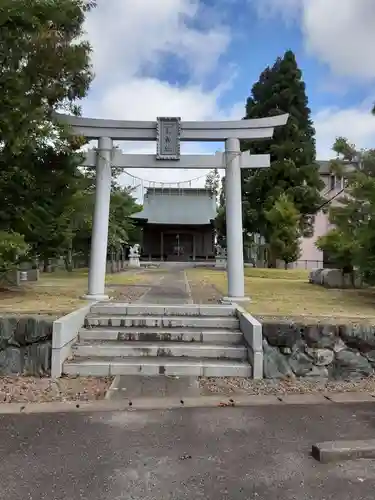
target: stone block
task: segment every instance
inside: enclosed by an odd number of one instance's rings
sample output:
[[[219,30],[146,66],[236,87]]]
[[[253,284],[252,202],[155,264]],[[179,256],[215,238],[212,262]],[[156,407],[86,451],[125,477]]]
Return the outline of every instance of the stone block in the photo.
[[[307,347],[322,349],[333,349],[339,338],[338,335],[339,334],[338,329],[335,325],[329,325],[318,324],[312,325],[301,326],[302,338],[306,343]]]
[[[327,463],[359,459],[375,459],[375,440],[364,440],[362,441],[335,441],[319,443],[312,446],[312,455],[314,458],[322,463]]]
[[[366,377],[374,373],[374,369],[368,360],[359,353],[351,350],[343,350],[335,354],[335,359],[332,366],[332,374],[333,378],[340,379],[345,378],[345,379]]]
[[[323,269],[320,274],[320,284],[328,288],[336,288],[340,289],[349,288],[359,288],[363,286],[363,282],[361,277],[357,271],[354,271],[354,277],[349,273],[344,274],[341,269]],[[316,278],[319,275],[313,273],[311,277],[310,273],[310,278],[316,283],[318,280]],[[315,282],[314,279],[314,275],[315,277]]]
[[[0,375],[4,376],[9,375],[21,375],[23,372],[23,367],[24,363],[22,350],[16,347],[7,347],[4,351],[0,351]]]
[[[39,269],[31,269],[27,271],[27,281],[31,282],[35,282],[39,280],[39,278],[40,274]]]
[[[46,342],[41,344],[33,344],[25,348],[24,359],[23,374],[33,376],[48,376],[51,372],[51,366],[52,346],[52,342]]]
[[[237,307],[237,314],[239,321],[240,329],[244,336],[246,343],[249,345],[253,352],[258,352],[262,353],[263,349],[263,339],[262,324],[241,307]]]
[[[130,268],[139,268],[141,267],[140,262],[140,258],[137,256],[133,256],[135,257],[129,257],[129,261],[128,266]]]
[[[313,284],[321,284],[321,274],[324,269],[322,268],[314,268],[316,269],[312,269],[309,274],[309,282]]]
[[[291,324],[276,323],[272,322],[268,323],[264,322],[262,326],[263,335],[271,346],[282,347],[287,347],[292,348],[297,341],[301,340],[302,337],[301,333],[303,327],[300,325],[291,323]]]
[[[51,377],[60,377],[62,373],[62,366],[64,362],[71,353],[71,345],[77,337],[79,331],[84,325],[86,316],[89,312],[93,304],[89,304],[57,320],[53,323],[52,340],[52,347],[53,349],[52,354]]]
[[[338,329],[339,331],[339,335],[346,345],[350,348],[357,349],[364,353],[375,350],[375,326],[369,325],[353,325],[340,325]]]
[[[225,258],[215,258],[215,268],[222,269],[226,269],[227,267],[227,259]]]
[[[327,393],[326,396],[331,402],[338,403],[348,403],[348,404],[352,403],[375,402],[375,398],[371,394],[366,392],[359,391],[357,392],[353,392],[331,393]]]
[[[321,394],[287,394],[279,396],[279,399],[284,403],[289,404],[296,405],[303,404],[301,405],[310,404],[326,404],[330,402]]]
[[[236,314],[236,310],[235,306],[231,305],[230,306],[220,305],[199,305],[199,314],[202,316],[233,316]]]
[[[252,367],[252,378],[257,380],[262,379],[263,379],[263,350],[262,352],[256,351],[254,352],[250,347],[249,349],[249,353],[248,358],[250,363]]]
[[[331,364],[333,362],[334,358],[334,353],[333,351],[329,349],[325,349],[313,348],[306,347],[305,352],[309,358],[310,357],[313,361],[314,365],[318,367],[321,366],[327,366]]]
[[[263,345],[263,365],[264,377],[268,379],[276,379],[289,377],[293,377],[293,372],[290,366],[289,366],[287,357],[282,354],[281,353],[278,348],[269,345],[265,339]]]
[[[293,371],[296,376],[301,377],[307,376],[310,373],[310,377],[314,366],[312,359],[304,352],[303,346],[297,346],[293,351],[291,355],[288,360],[289,365]]]

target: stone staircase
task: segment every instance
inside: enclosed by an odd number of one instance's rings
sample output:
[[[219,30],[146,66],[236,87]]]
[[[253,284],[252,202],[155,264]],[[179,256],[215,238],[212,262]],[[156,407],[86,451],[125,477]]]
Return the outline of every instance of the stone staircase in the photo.
[[[248,361],[248,352],[234,307],[225,305],[177,305],[173,306],[159,305],[136,305],[104,302],[93,305],[79,333],[78,341],[72,348],[73,356],[64,362],[63,373],[68,375],[95,376],[138,375],[213,376],[228,376],[251,377],[252,369]]]

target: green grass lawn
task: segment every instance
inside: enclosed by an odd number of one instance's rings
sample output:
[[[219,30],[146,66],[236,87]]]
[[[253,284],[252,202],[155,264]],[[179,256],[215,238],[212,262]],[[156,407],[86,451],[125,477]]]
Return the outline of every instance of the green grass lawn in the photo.
[[[251,302],[245,305],[246,309],[253,315],[265,317],[282,317],[306,320],[318,320],[326,322],[339,322],[345,320],[375,322],[375,289],[341,290],[326,289],[320,286],[308,283],[308,272],[303,270],[262,269],[248,267],[245,271],[245,294],[251,298]],[[202,268],[196,268],[187,271],[189,281],[196,285],[212,284],[225,295],[227,291],[227,282],[226,273],[222,271],[209,270]]]
[[[41,273],[39,281],[34,283],[27,283],[18,289],[0,292],[0,313],[42,314],[61,315],[70,312],[87,303],[80,298],[87,292],[88,278],[88,269],[81,269],[68,272],[64,270],[58,270],[52,273]],[[122,273],[106,275],[106,284],[109,288],[112,285],[133,285],[139,283],[143,283],[145,278],[142,273],[130,271]],[[116,295],[116,290],[108,288],[107,291],[110,295]]]

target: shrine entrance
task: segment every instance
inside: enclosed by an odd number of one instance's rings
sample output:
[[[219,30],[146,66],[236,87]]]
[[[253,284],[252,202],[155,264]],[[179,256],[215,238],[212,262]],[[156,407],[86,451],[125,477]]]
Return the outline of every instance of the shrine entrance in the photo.
[[[232,302],[246,300],[244,289],[244,269],[241,184],[241,169],[266,168],[270,166],[270,155],[252,155],[248,152],[241,153],[240,140],[248,141],[273,138],[274,129],[287,124],[288,114],[267,118],[235,121],[201,122],[184,122],[179,118],[158,118],[156,122],[107,120],[58,115],[60,121],[71,126],[74,134],[86,137],[89,140],[98,140],[98,149],[87,152],[85,166],[96,167],[96,190],[88,289],[87,299],[98,300],[106,300],[105,287],[106,265],[111,184],[111,167],[137,168],[226,169],[226,186],[227,256],[228,298]],[[213,155],[180,155],[180,141],[225,142],[225,153],[217,153]],[[124,154],[113,146],[113,141],[156,141],[156,155],[144,155]],[[174,239],[167,239],[168,248],[181,252],[182,243],[180,232],[175,232]],[[190,248],[186,240],[185,245]]]

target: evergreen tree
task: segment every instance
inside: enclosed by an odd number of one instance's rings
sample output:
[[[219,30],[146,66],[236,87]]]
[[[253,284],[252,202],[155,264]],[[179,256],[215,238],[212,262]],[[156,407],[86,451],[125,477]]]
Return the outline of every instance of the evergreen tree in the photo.
[[[243,172],[244,224],[247,231],[261,234],[269,243],[272,233],[272,226],[266,214],[284,192],[301,215],[300,222],[302,235],[311,234],[313,215],[321,202],[320,190],[323,186],[319,176],[319,169],[316,163],[315,134],[302,75],[292,51],[287,51],[282,58],[278,58],[272,67],[267,67],[261,74],[258,82],[254,84],[251,95],[247,101],[245,119],[262,118],[286,113],[290,115],[287,125],[276,129],[273,139],[256,142],[244,142],[242,146],[243,151],[250,149],[252,153],[271,153],[271,168]]]
[[[267,220],[272,228],[269,243],[269,249],[271,256],[271,262],[277,259],[284,260],[286,270],[289,264],[296,261],[300,256],[300,214],[286,194],[282,194],[271,209],[265,213]]]

